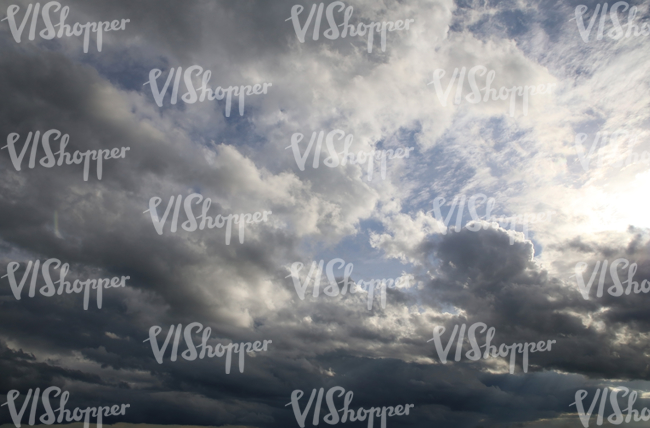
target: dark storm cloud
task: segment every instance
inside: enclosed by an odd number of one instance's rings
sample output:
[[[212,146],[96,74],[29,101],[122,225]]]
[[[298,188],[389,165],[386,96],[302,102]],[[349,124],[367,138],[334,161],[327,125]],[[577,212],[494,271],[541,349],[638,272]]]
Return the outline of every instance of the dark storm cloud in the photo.
[[[602,298],[595,297],[596,284],[592,289],[590,299],[586,301],[580,293],[575,279],[568,276],[564,281],[548,276],[547,272],[532,260],[532,245],[528,242],[517,242],[510,246],[508,236],[502,231],[491,229],[474,232],[464,229],[459,233],[448,234],[433,251],[440,265],[431,271],[436,277],[426,285],[422,298],[434,307],[444,308],[446,303],[465,312],[468,316],[456,316],[444,322],[447,330],[442,340],[445,344],[455,324],[482,322],[496,329],[495,343],[511,344],[553,339],[558,340],[552,351],[531,355],[531,363],[538,369],[542,367],[606,378],[648,379],[648,367],[644,356],[649,344],[642,334],[647,331],[648,316],[646,311],[649,295],[635,294],[614,297],[606,293]],[[602,248],[586,256],[584,246],[579,246],[582,257],[573,262],[582,261],[589,263],[585,281],[593,269],[596,260],[623,258],[640,264],[635,278],[639,283],[650,275],[647,259],[648,240],[639,235],[633,235],[628,245],[617,248]],[[605,285],[605,291],[614,283],[608,275]],[[576,248],[575,239],[566,248]],[[619,272],[621,279],[627,279],[627,273]],[[567,272],[573,273],[573,266],[567,266]],[[626,362],[623,368],[620,361]]]

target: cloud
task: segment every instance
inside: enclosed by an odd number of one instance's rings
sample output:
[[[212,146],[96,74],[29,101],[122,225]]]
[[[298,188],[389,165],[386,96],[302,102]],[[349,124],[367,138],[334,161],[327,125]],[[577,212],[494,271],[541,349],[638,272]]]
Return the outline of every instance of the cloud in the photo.
[[[369,54],[366,36],[326,39],[298,41],[289,17],[294,2],[113,2],[104,4],[70,1],[70,23],[128,18],[127,31],[106,33],[103,51],[83,53],[81,37],[14,42],[5,20],[0,26],[0,127],[2,138],[18,132],[20,150],[29,133],[56,129],[70,136],[69,152],[130,147],[124,159],[105,160],[101,181],[92,162],[87,182],[81,165],[44,166],[29,167],[30,150],[17,172],[6,149],[0,151],[0,266],[20,261],[19,279],[29,261],[55,258],[70,265],[69,280],[129,276],[126,287],[105,290],[102,308],[83,309],[82,294],[28,297],[31,277],[17,301],[6,278],[0,279],[0,394],[56,385],[71,392],[72,407],[130,403],[129,411],[110,425],[277,427],[296,423],[288,403],[293,391],[341,386],[354,392],[353,408],[413,403],[416,409],[399,426],[559,426],[576,423],[574,391],[624,385],[644,392],[648,390],[646,294],[583,299],[573,276],[577,262],[587,263],[587,273],[599,262],[621,258],[638,263],[637,280],[649,277],[645,186],[648,180],[645,164],[597,167],[598,154],[608,161],[619,159],[611,144],[598,148],[585,171],[575,146],[576,133],[615,132],[618,128],[640,136],[637,151],[646,151],[645,38],[583,43],[572,17],[579,2],[479,1],[357,1],[353,2],[352,24],[415,19],[409,31],[389,32],[385,52],[377,41]],[[223,101],[157,106],[146,83],[150,70],[197,65],[212,71],[211,87],[272,82],[267,95],[247,98],[244,117],[236,109],[226,118]],[[246,355],[246,371],[226,374],[222,358],[156,363],[149,341],[149,328],[199,322],[212,329],[211,343],[272,340],[269,351]],[[496,344],[555,340],[552,351],[532,354],[526,374],[518,357],[516,373],[510,375],[506,358],[441,363],[430,340],[434,325],[446,326],[445,343],[455,325],[480,322],[496,328]],[[386,305],[367,310],[367,293],[298,297],[285,268],[298,260],[305,265],[338,257],[356,265],[351,280],[412,275],[410,286],[387,290]],[[163,210],[170,197],[195,193],[212,200],[210,215],[272,211],[268,222],[247,226],[243,245],[235,234],[226,246],[224,228],[157,233],[146,210],[152,197],[161,197]],[[509,101],[465,102],[442,105],[431,82],[435,69],[445,69],[444,88],[455,70],[479,65],[495,71],[494,87],[556,83],[554,93],[531,97],[527,116],[519,103],[511,117]],[[385,180],[378,173],[368,182],[367,165],[325,166],[326,145],[320,148],[320,166],[315,168],[313,151],[301,172],[289,147],[293,133],[303,133],[302,154],[313,132],[337,130],[353,136],[351,152],[415,147],[408,158],[389,161]],[[434,198],[481,193],[496,200],[494,215],[553,212],[553,220],[531,224],[529,235],[491,223],[477,233],[467,229],[467,215],[458,230],[448,230],[430,211]],[[0,410],[0,422],[10,423],[8,411]]]

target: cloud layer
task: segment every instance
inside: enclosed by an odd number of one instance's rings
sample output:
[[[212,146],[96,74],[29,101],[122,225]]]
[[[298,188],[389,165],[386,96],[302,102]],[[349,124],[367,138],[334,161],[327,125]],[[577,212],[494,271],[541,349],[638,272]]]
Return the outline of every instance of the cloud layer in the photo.
[[[129,18],[125,31],[106,32],[99,53],[92,37],[88,53],[83,53],[83,36],[29,40],[30,20],[17,44],[6,19],[0,25],[0,136],[20,135],[15,145],[19,155],[29,135],[54,129],[69,136],[68,152],[130,147],[124,158],[104,160],[101,181],[93,159],[85,182],[83,164],[43,167],[44,148],[28,149],[18,171],[7,147],[0,152],[0,264],[21,263],[15,277],[26,282],[18,301],[7,277],[0,279],[0,395],[19,390],[18,406],[29,389],[57,386],[71,393],[68,408],[130,403],[126,416],[106,418],[109,425],[279,427],[297,424],[289,404],[292,392],[340,386],[355,393],[351,408],[415,404],[410,414],[388,423],[408,427],[579,426],[574,403],[576,390],[627,387],[640,392],[635,409],[649,404],[647,293],[596,296],[599,277],[586,300],[578,287],[575,265],[585,263],[584,281],[607,260],[636,263],[635,282],[650,278],[648,219],[646,213],[648,130],[646,36],[597,40],[597,28],[585,44],[575,23],[576,6],[587,4],[586,22],[598,2],[391,0],[380,2],[360,0],[344,4],[353,7],[352,24],[414,19],[409,30],[387,32],[385,51],[377,34],[370,53],[367,36],[325,37],[326,16],[315,41],[312,22],[301,44],[290,19],[293,5],[302,4],[301,26],[309,14],[312,3],[235,1],[117,1],[99,4],[68,0],[70,24]],[[170,347],[159,365],[147,340],[151,326],[161,326],[160,346],[170,326],[194,322],[211,328],[210,345],[273,340],[266,352],[247,352],[242,374],[235,355],[228,375],[223,357],[170,361]],[[552,351],[531,353],[526,373],[519,355],[511,375],[507,357],[441,362],[431,337],[435,326],[446,327],[441,341],[446,345],[455,326],[478,323],[495,328],[494,345],[555,340]],[[242,117],[236,99],[228,117],[225,100],[171,104],[171,87],[160,108],[147,82],[152,69],[161,69],[160,89],[172,68],[197,66],[211,71],[211,88],[272,83],[266,95],[247,96]],[[230,245],[226,245],[226,228],[170,231],[173,207],[161,236],[147,211],[152,197],[162,198],[157,213],[161,218],[170,198],[197,193],[211,199],[210,216],[272,211],[267,222],[246,225],[244,243],[239,242],[239,226],[234,224]],[[310,283],[302,300],[289,276],[292,263],[303,263],[299,281],[305,281],[312,263],[340,258],[353,266],[351,281],[408,277],[409,284],[387,289],[383,308],[378,296],[368,311],[368,291],[328,296],[325,271],[317,298]],[[102,309],[95,304],[95,290],[85,311],[83,293],[42,296],[43,279],[26,275],[26,262],[55,258],[69,265],[68,281],[129,276],[125,287],[104,289]],[[408,158],[386,160],[386,178],[381,178],[381,159],[375,160],[373,179],[368,181],[368,163],[327,166],[328,140],[313,145],[301,170],[290,147],[293,134],[305,135],[298,148],[303,156],[313,135],[335,130],[350,136],[349,153],[413,148]],[[457,104],[453,70],[467,74],[476,65],[486,68],[474,76],[481,89],[492,69],[494,89],[555,84],[551,93],[530,96],[526,114],[520,97],[512,115],[510,99],[470,103],[468,81]],[[489,219],[482,204],[476,220],[451,201],[478,194],[494,199],[493,216],[553,212],[552,220],[512,227]],[[445,71],[440,84],[451,93],[444,106],[432,82],[438,69]],[[648,18],[648,6],[635,1],[639,25]],[[615,285],[608,268],[602,287],[606,291]],[[436,197],[446,198],[437,219],[433,203]],[[7,407],[1,408],[0,423],[12,423]],[[594,139],[625,131],[625,139]],[[333,276],[341,282],[345,275],[337,263]],[[19,25],[29,3],[20,0]],[[347,142],[333,138],[338,154]],[[619,265],[619,277],[626,281],[628,270]],[[187,219],[184,207],[178,216],[180,226]],[[181,81],[178,99],[187,91]],[[588,138],[577,146],[579,132]],[[462,355],[472,349],[465,340]],[[345,13],[335,8],[339,23]],[[197,89],[202,79],[190,78]]]

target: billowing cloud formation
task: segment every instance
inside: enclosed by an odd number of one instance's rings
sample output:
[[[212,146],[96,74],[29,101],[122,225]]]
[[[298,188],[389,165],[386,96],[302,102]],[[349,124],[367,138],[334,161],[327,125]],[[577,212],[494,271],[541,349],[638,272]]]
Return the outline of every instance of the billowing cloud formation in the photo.
[[[598,276],[586,300],[578,287],[578,275],[586,282],[604,263],[622,259],[637,265],[634,281],[650,278],[648,222],[645,210],[647,108],[645,37],[582,41],[575,19],[576,2],[407,0],[379,2],[355,0],[351,24],[414,19],[408,30],[388,32],[384,51],[378,34],[371,53],[365,36],[314,39],[312,26],[301,44],[290,19],[293,2],[70,2],[69,23],[130,19],[125,30],[105,33],[101,53],[93,46],[84,54],[82,37],[29,40],[30,21],[16,44],[7,20],[0,22],[0,134],[5,141],[17,132],[17,156],[31,133],[55,129],[69,136],[68,152],[129,147],[122,158],[104,160],[101,181],[93,159],[85,182],[83,164],[44,167],[40,147],[31,169],[32,150],[27,148],[19,171],[8,147],[0,151],[0,264],[21,263],[14,275],[26,282],[18,301],[7,277],[0,279],[0,394],[26,391],[55,385],[71,393],[68,408],[130,403],[125,416],[106,418],[106,424],[284,427],[297,423],[290,405],[292,391],[341,386],[355,394],[351,408],[414,404],[410,414],[388,423],[403,426],[576,426],[575,391],[624,386],[640,392],[635,409],[648,405],[648,324],[645,292],[613,296],[606,291],[615,285],[608,268],[603,281],[604,296],[597,298]],[[159,89],[171,70],[194,65],[211,71],[211,88],[272,82],[267,94],[246,97],[243,117],[236,98],[226,116],[226,100],[171,104],[169,93],[160,108],[151,92],[150,70],[160,68]],[[170,346],[159,365],[147,340],[152,326],[161,326],[160,346],[171,325],[194,323],[211,328],[210,345],[271,340],[267,350],[233,356],[229,374],[224,357],[170,361]],[[494,345],[555,340],[551,351],[531,353],[526,372],[520,355],[511,374],[507,357],[469,361],[467,340],[442,363],[431,339],[435,326],[443,326],[442,343],[446,346],[455,326],[479,324],[495,328]],[[162,198],[156,213],[162,218],[171,196],[211,198],[210,216],[272,211],[267,221],[246,225],[244,237],[234,224],[229,246],[226,227],[170,231],[173,208],[160,235],[147,211],[152,197]],[[368,305],[368,291],[327,296],[325,272],[318,297],[310,284],[302,300],[289,275],[293,262],[304,264],[298,280],[304,282],[313,261],[339,259],[355,265],[350,279],[411,278]],[[128,276],[125,287],[105,289],[100,310],[93,291],[86,311],[83,293],[42,296],[43,278],[25,274],[28,262],[53,258],[70,265],[67,281]],[[493,88],[556,85],[549,93],[530,96],[526,116],[520,97],[511,115],[511,100],[468,101],[468,82],[457,104],[453,70],[466,74],[479,65],[476,81],[483,87],[489,70],[494,70]],[[387,160],[384,179],[379,157],[370,181],[367,163],[329,166],[327,139],[306,154],[312,135],[335,130],[350,136],[349,153],[413,148],[408,157]],[[496,217],[552,212],[547,221],[507,227],[482,214],[471,220],[466,206],[458,221],[451,202],[460,195],[493,197]],[[614,138],[598,146],[596,135],[619,130],[630,136],[619,149]],[[450,94],[444,106],[433,83],[437,69],[446,71],[440,83]],[[293,134],[305,135],[298,147],[306,165],[300,168],[291,148]],[[436,197],[445,197],[440,219],[431,205]],[[0,423],[12,423],[7,406],[0,408]],[[648,15],[647,5],[636,4],[640,23]],[[626,281],[628,270],[619,264],[619,278]],[[19,23],[29,2],[20,1]],[[312,5],[303,3],[302,24]],[[587,265],[582,274],[575,274],[578,262]],[[337,154],[346,143],[333,139]],[[598,4],[590,1],[585,21]],[[183,207],[178,224],[188,219]],[[343,268],[332,274],[343,281]]]

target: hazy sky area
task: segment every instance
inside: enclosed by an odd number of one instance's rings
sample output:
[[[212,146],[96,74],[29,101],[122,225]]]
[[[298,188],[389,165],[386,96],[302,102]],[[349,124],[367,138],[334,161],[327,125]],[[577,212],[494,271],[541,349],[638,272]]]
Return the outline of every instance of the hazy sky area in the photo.
[[[189,0],[33,1],[1,0],[0,25],[0,259],[0,347],[0,405],[0,428],[17,427],[15,414],[23,409],[22,426],[43,425],[47,408],[42,400],[25,402],[25,397],[54,386],[70,393],[65,409],[129,404],[123,413],[103,417],[103,425],[119,428],[146,426],[280,428],[296,427],[329,426],[327,394],[342,418],[345,392],[353,391],[350,410],[412,405],[406,414],[373,418],[374,428],[596,427],[599,410],[604,422],[635,393],[634,410],[650,407],[650,283],[650,156],[650,1],[609,2],[585,0],[361,0],[317,3],[294,0]],[[484,358],[487,329],[494,346],[545,342],[548,349]],[[338,421],[337,426],[371,427],[372,414],[363,421]],[[579,416],[578,391],[586,391],[581,406],[593,416]],[[52,388],[49,400],[55,411],[62,397]],[[58,36],[64,8],[69,35]],[[481,350],[471,353],[470,327]],[[648,426],[632,419],[624,426]],[[442,362],[440,344],[449,352]]]

